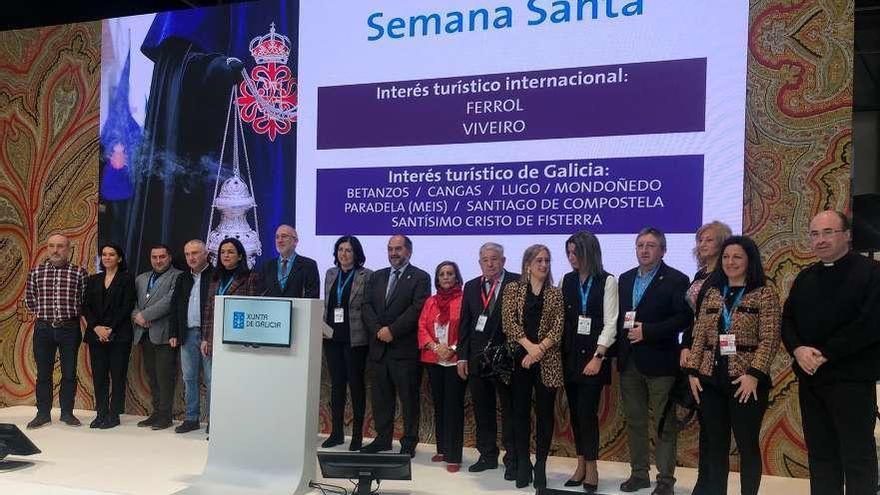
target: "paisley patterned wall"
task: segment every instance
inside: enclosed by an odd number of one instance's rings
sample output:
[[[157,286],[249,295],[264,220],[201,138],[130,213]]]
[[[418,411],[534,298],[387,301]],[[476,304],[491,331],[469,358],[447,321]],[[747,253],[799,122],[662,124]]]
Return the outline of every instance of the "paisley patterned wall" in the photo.
[[[33,327],[21,305],[26,268],[43,257],[42,240],[51,232],[63,232],[73,239],[75,262],[94,268],[89,254],[95,251],[97,220],[97,188],[100,39],[99,22],[58,27],[0,33],[0,288],[0,405],[33,404],[34,367],[30,340]],[[853,18],[853,0],[752,0],[750,10],[744,231],[758,240],[772,284],[784,295],[799,269],[812,262],[805,234],[810,216],[823,208],[848,208],[850,191]],[[761,435],[766,474],[808,476],[797,398],[797,384],[783,355],[774,364],[774,388]],[[601,409],[601,454],[604,459],[625,460],[628,454],[615,383],[605,391]],[[563,396],[556,404],[557,422],[554,449],[556,455],[574,455]],[[127,410],[142,414],[149,398],[143,372],[132,373]],[[77,408],[93,408],[90,374],[83,348],[80,361]],[[695,424],[679,436],[679,463],[694,466],[697,454]],[[433,441],[433,407],[426,387],[421,429],[424,440]],[[321,430],[329,430],[329,383],[325,372],[322,384]],[[469,398],[467,402],[466,444],[473,445],[473,423]],[[131,366],[140,371],[141,365],[137,351]]]

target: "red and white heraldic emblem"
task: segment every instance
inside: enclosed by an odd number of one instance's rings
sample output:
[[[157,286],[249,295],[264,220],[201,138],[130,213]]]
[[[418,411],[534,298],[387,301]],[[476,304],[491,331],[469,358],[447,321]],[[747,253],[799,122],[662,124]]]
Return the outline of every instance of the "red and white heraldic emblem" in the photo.
[[[275,31],[275,26],[272,22],[268,34],[253,38],[248,47],[256,64],[251,70],[249,76],[239,84],[240,95],[237,99],[240,117],[245,122],[250,124],[256,133],[267,135],[269,140],[274,142],[276,136],[287,134],[293,127],[297,113],[297,82],[290,69],[286,64],[291,51],[291,43],[288,37]]]

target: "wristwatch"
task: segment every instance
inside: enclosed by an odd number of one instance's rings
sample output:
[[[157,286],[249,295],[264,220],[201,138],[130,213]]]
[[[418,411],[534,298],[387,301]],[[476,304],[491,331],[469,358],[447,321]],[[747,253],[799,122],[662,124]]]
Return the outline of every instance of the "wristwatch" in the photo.
[[[600,360],[604,360],[605,358],[605,354],[601,352],[597,352],[594,354],[594,358],[599,358]]]

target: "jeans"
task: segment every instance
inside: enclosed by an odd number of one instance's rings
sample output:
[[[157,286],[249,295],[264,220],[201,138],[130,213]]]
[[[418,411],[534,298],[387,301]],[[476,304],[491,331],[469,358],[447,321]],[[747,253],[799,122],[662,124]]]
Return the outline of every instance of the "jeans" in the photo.
[[[37,369],[37,378],[35,391],[38,414],[48,416],[52,407],[53,397],[53,374],[57,351],[60,357],[61,381],[59,400],[62,414],[72,413],[77,385],[77,364],[78,352],[82,337],[78,322],[75,326],[60,327],[54,328],[47,324],[37,321],[33,335],[33,351]]]
[[[181,358],[181,367],[184,386],[185,410],[185,421],[200,421],[200,395],[199,376],[200,366],[204,371],[204,381],[206,389],[206,417],[209,413],[211,376],[211,358],[203,356],[200,349],[201,339],[199,328],[189,328],[180,348]]]

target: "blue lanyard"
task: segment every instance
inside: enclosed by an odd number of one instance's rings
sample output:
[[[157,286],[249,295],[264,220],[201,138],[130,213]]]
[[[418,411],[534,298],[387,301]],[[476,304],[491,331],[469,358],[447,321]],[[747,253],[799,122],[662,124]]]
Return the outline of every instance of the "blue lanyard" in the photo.
[[[587,306],[589,294],[593,283],[593,277],[589,276],[586,282],[586,289],[583,284],[579,285],[580,298],[581,308],[581,314],[586,315],[587,310]]]
[[[279,257],[278,263],[277,276],[279,284],[283,290],[286,288],[287,280],[297,255],[295,253],[289,259],[286,273],[282,271],[282,261]]]
[[[744,287],[740,288],[735,295],[733,303],[729,310],[727,306],[726,301],[729,291],[729,287],[725,286],[722,290],[722,296],[724,300],[722,306],[723,327],[726,334],[732,324],[732,317],[740,303],[744,293]]]
[[[637,271],[633,287],[632,301],[634,310],[639,305],[640,301],[657,272],[659,268],[659,264],[647,274],[641,277]]]
[[[351,280],[357,268],[353,268],[342,282],[343,283],[339,283],[339,275],[337,278],[337,307],[342,307],[342,298],[344,290],[346,286]],[[342,273],[340,268],[340,275]]]
[[[221,282],[218,286],[217,291],[217,295],[225,295],[226,292],[229,288],[234,280],[234,276],[231,276],[228,281],[224,284]]]

